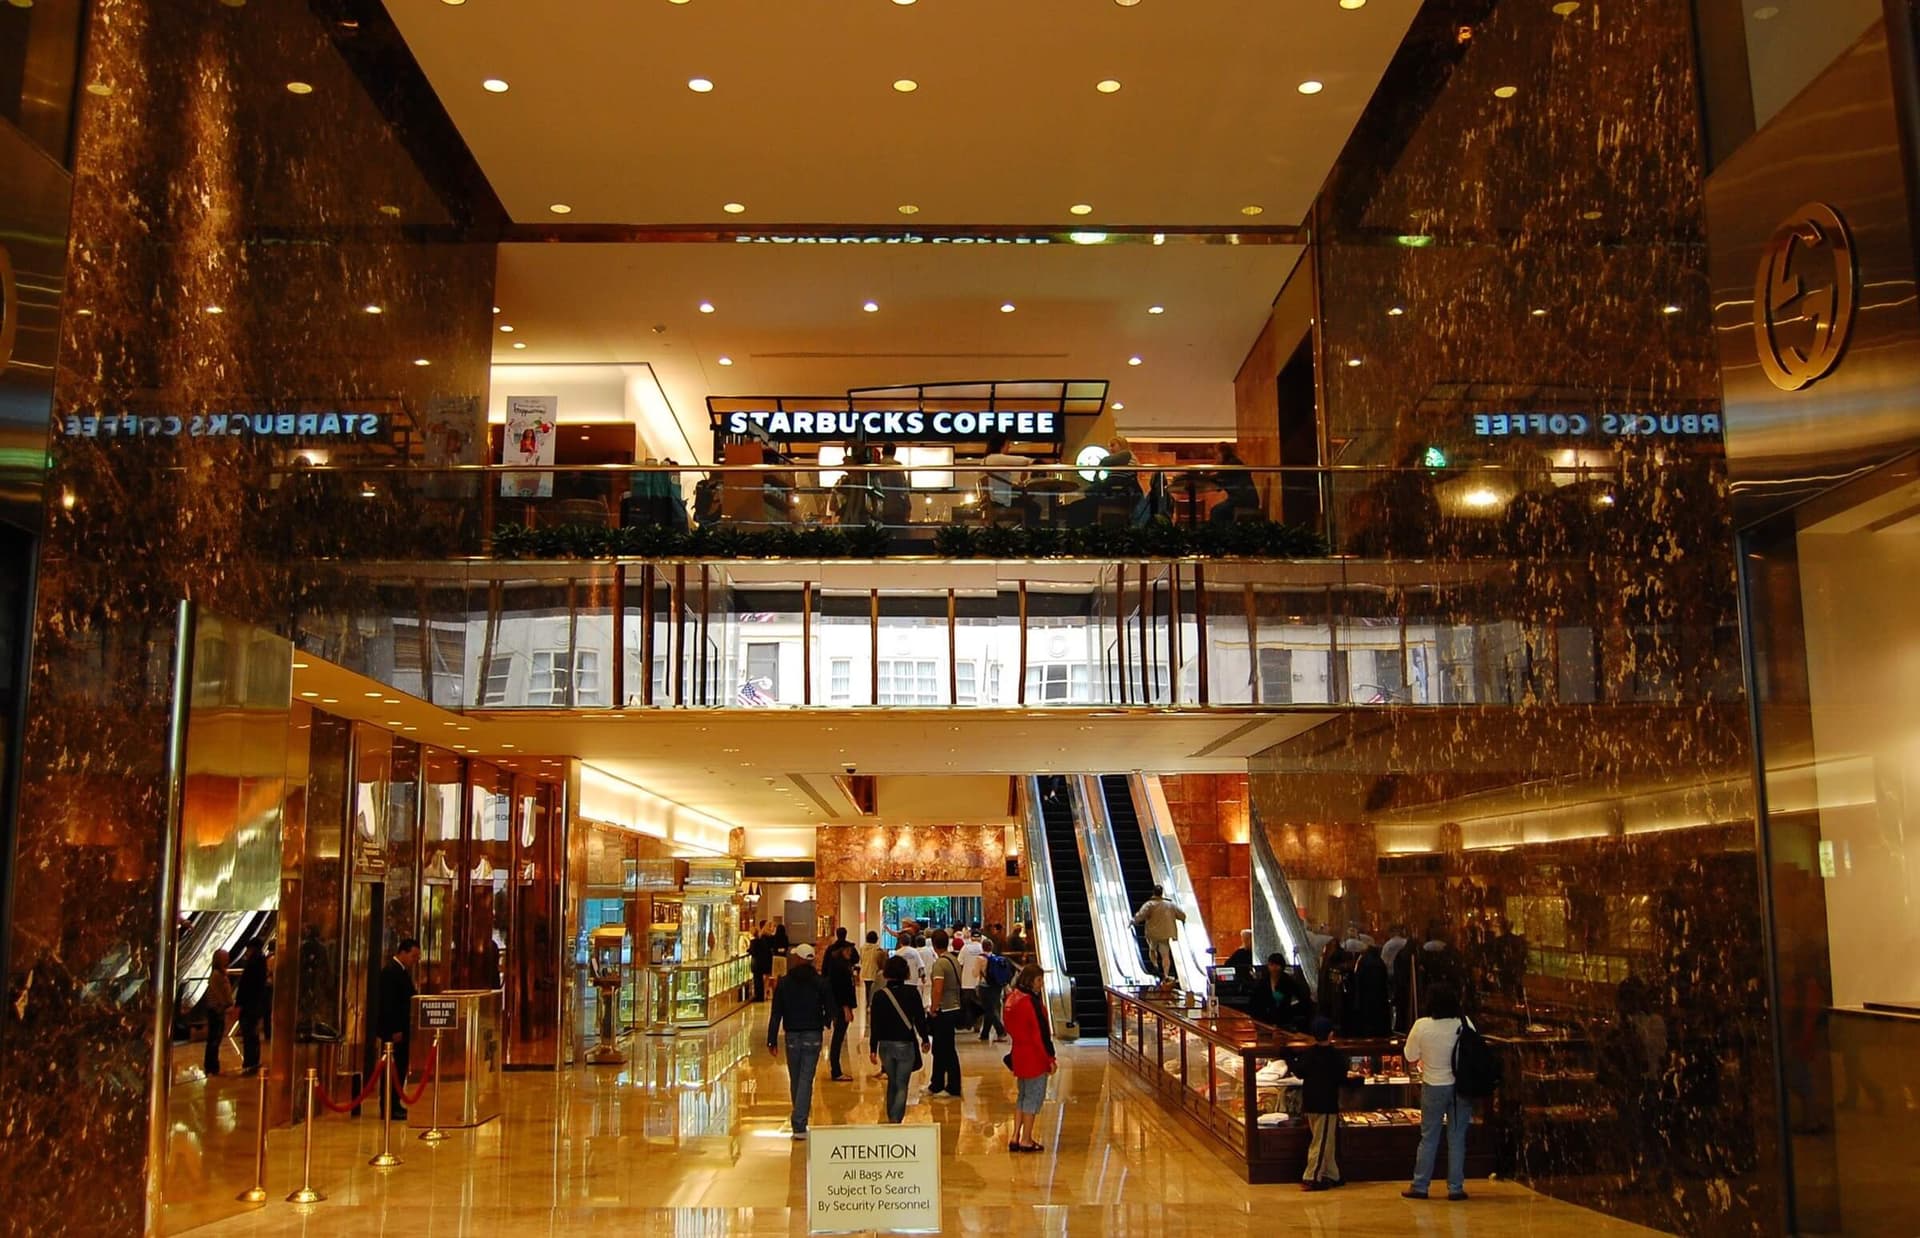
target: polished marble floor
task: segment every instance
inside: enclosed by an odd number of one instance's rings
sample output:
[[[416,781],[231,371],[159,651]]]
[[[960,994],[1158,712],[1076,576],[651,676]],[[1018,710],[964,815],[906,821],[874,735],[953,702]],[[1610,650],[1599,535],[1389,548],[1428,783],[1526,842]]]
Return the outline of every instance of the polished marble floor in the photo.
[[[380,1140],[377,1121],[325,1116],[315,1129],[314,1184],[329,1196],[324,1203],[298,1207],[281,1201],[298,1182],[300,1135],[276,1131],[270,1145],[267,1205],[251,1209],[229,1202],[252,1169],[238,1100],[247,1080],[184,1078],[175,1091],[176,1136],[195,1148],[194,1179],[176,1191],[168,1229],[206,1235],[566,1235],[602,1232],[677,1238],[805,1234],[805,1145],[789,1139],[785,1064],[766,1054],[763,1023],[752,1010],[701,1036],[635,1039],[628,1066],[508,1075],[503,1118],[434,1146],[400,1138],[404,1166],[380,1171],[365,1164]],[[1295,1185],[1248,1187],[1228,1162],[1109,1064],[1101,1044],[1068,1048],[1040,1124],[1043,1155],[1012,1155],[1005,1150],[1013,1089],[998,1048],[963,1042],[964,1100],[917,1100],[906,1120],[942,1129],[944,1233],[971,1235],[1199,1235],[1228,1238],[1285,1231],[1331,1236],[1606,1235],[1650,1232],[1503,1182],[1471,1182],[1468,1204],[1414,1203],[1398,1198],[1402,1184],[1356,1184],[1337,1192],[1304,1195]],[[813,1124],[878,1122],[883,1089],[861,1057],[853,1084],[832,1084],[821,1074]],[[193,1130],[203,1119],[230,1124],[226,1132]]]

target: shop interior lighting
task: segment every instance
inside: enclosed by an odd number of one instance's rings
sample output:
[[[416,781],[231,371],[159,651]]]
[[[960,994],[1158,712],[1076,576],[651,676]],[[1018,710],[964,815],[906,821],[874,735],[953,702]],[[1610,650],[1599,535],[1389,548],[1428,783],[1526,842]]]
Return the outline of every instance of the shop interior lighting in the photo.
[[[1017,308],[1015,304],[1011,302],[1005,302],[1000,307],[1000,312],[1004,314],[1009,314],[1015,312]]]
[[[1077,216],[1084,216],[1092,213],[1093,208],[1090,204],[1082,203],[1076,203],[1069,208],[1070,212]]]
[[[502,310],[501,306],[496,305],[492,307],[492,313],[495,315],[501,314]]]
[[[701,77],[696,77],[688,80],[688,88],[695,93],[711,93],[714,89],[714,83],[709,79]]]
[[[498,328],[500,332],[510,334],[514,332],[515,328],[510,324],[501,324]]]
[[[1110,238],[1106,232],[1084,231],[1076,231],[1069,233],[1069,240],[1073,243],[1083,245],[1095,245],[1104,243]]]
[[[900,93],[912,93],[918,89],[918,83],[913,79],[904,78],[893,81],[892,86],[893,90]]]
[[[1297,88],[1298,92],[1304,95],[1314,95],[1324,91],[1324,83],[1315,79],[1309,79],[1300,83]]]
[[[507,92],[510,88],[509,83],[503,79],[495,78],[489,78],[482,81],[482,86],[485,91],[498,94]]]
[[[1264,207],[1257,204],[1249,204],[1241,208],[1241,214],[1248,216],[1258,216],[1264,212]]]
[[[1116,401],[1112,403],[1111,408],[1115,411],[1124,411],[1126,405],[1122,402]]]
[[[1105,94],[1117,93],[1122,87],[1120,81],[1111,78],[1102,80],[1096,83],[1096,91]]]
[[[522,341],[515,341],[512,345],[513,348],[517,350],[524,350],[528,345]]]
[[[1148,307],[1147,312],[1151,315],[1160,315],[1165,313],[1165,306],[1156,304]]]
[[[722,208],[726,213],[733,214],[737,214],[744,213],[747,209],[744,204],[736,202],[729,202],[724,204]]]
[[[1340,8],[1348,10],[1357,10],[1361,8],[1366,4],[1367,0],[1339,0]]]
[[[919,213],[920,208],[916,205],[910,203],[901,205],[897,208],[900,214],[910,216]]]
[[[1137,355],[1129,357],[1128,362],[1129,366],[1137,367],[1143,364],[1143,358]]]
[[[573,209],[570,204],[557,202],[549,205],[548,209],[552,213],[558,215],[563,215],[570,214]]]
[[[715,312],[715,308],[711,302],[705,301],[701,301],[697,307],[699,312],[703,314],[711,314]]]
[[[862,306],[864,312],[871,313],[878,312],[880,307],[876,301],[868,300]]]
[[[726,367],[731,367],[734,363],[730,356],[722,356],[717,359],[717,363],[721,366]]]

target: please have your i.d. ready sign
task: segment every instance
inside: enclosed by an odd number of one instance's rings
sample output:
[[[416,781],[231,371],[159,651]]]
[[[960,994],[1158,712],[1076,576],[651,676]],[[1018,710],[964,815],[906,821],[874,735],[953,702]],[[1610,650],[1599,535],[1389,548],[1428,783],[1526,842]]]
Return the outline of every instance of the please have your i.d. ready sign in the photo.
[[[940,1127],[929,1125],[876,1125],[872,1126],[814,1126],[809,1133],[807,1208],[810,1234],[889,1233],[935,1233],[941,1230],[940,1171]]]

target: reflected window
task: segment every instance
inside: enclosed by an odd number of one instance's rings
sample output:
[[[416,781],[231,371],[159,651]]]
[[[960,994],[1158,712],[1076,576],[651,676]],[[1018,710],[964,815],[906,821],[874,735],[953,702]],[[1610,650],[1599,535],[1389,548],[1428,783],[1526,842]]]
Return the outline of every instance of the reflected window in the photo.
[[[882,705],[934,705],[942,703],[937,689],[938,663],[930,659],[884,659],[879,662],[878,703]]]
[[[1083,664],[1050,663],[1030,666],[1027,672],[1027,694],[1029,701],[1040,703],[1091,703],[1091,669]],[[1164,666],[1161,671],[1164,682]]]
[[[488,663],[482,704],[488,706],[504,706],[507,702],[513,662],[513,655],[499,655],[490,659]]]
[[[829,703],[848,703],[851,699],[851,659],[835,658],[830,661],[829,678]]]
[[[976,704],[978,699],[976,685],[977,668],[974,663],[964,661],[956,664],[956,704]]]
[[[1293,701],[1292,649],[1282,649],[1264,648],[1259,651],[1260,702],[1268,704],[1287,704]]]

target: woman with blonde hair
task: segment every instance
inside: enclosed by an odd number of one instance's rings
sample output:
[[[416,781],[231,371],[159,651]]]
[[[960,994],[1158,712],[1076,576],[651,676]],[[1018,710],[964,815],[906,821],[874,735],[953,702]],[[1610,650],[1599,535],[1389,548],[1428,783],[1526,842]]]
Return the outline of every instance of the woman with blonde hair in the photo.
[[[1046,1095],[1048,1078],[1057,1068],[1057,1059],[1043,989],[1044,969],[1031,962],[1019,971],[1006,1002],[1003,1019],[1013,1044],[1006,1060],[1017,1080],[1016,1117],[1008,1148],[1010,1152],[1040,1152],[1044,1147],[1033,1138],[1035,1122]]]

